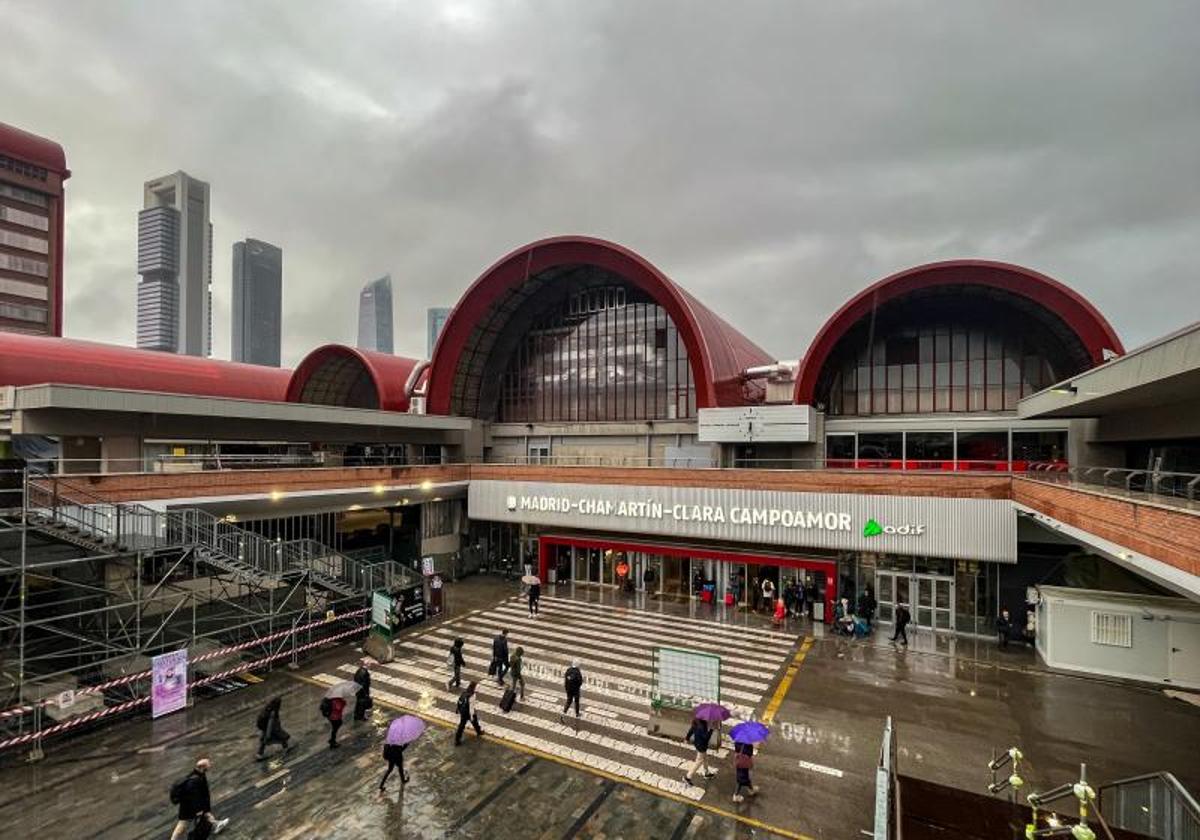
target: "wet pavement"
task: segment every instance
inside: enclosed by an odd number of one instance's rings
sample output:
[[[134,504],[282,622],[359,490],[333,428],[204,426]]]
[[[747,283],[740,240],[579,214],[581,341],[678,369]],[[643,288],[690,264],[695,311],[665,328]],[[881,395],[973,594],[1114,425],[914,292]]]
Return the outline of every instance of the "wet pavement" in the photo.
[[[214,811],[233,820],[224,837],[641,838],[859,837],[872,821],[874,768],[886,715],[897,723],[900,768],[907,774],[982,792],[992,751],[1018,744],[1030,760],[1023,772],[1032,791],[1074,779],[1083,760],[1096,782],[1169,769],[1193,792],[1200,787],[1200,709],[1147,687],[1046,673],[1026,650],[1001,651],[988,642],[915,634],[907,651],[878,638],[862,642],[830,637],[805,622],[774,629],[765,617],[689,603],[646,601],[588,588],[546,594],[543,615],[530,621],[511,584],[477,577],[448,589],[449,616],[399,640],[397,661],[375,668],[376,709],[372,721],[344,725],[340,750],[326,749],[327,725],[317,712],[322,682],[346,677],[358,655],[353,647],[340,647],[294,671],[276,670],[260,682],[155,722],[138,719],[47,746],[45,760],[24,766],[5,756],[0,771],[0,835],[6,837],[165,838],[174,822],[167,789],[202,753],[211,756]],[[667,643],[723,650],[723,699],[758,716],[774,704],[773,732],[754,769],[760,796],[735,805],[730,756],[713,756],[719,774],[704,787],[689,788],[680,781],[688,747],[644,734],[649,648]],[[508,716],[499,713],[495,683],[485,685],[480,707],[485,740],[468,734],[458,749],[445,722],[453,715],[444,662],[448,640],[460,635],[467,640],[468,677],[485,669],[492,635],[502,623],[510,628],[510,647],[526,647],[526,697]],[[433,725],[406,753],[407,786],[393,778],[379,797],[381,733],[397,709],[415,710]],[[297,744],[289,754],[256,763],[255,715],[269,697],[283,695],[283,722]],[[586,676],[582,720],[559,725],[562,666],[578,655]],[[800,650],[806,651],[785,697],[772,705],[782,675]]]

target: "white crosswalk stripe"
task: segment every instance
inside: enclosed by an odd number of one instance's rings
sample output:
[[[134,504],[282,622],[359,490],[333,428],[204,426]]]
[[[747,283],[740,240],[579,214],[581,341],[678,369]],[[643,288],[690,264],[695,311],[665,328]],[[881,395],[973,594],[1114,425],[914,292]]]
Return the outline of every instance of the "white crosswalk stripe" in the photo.
[[[453,638],[464,639],[463,684],[477,679],[481,723],[486,733],[553,756],[698,801],[705,788],[686,785],[681,776],[695,755],[688,744],[647,734],[653,648],[663,646],[721,655],[721,702],[739,719],[750,719],[792,651],[795,640],[786,634],[715,623],[658,612],[650,613],[559,598],[543,599],[544,614],[531,620],[521,599],[512,598],[490,609],[472,611],[417,635],[397,638],[395,661],[373,667],[372,692],[383,702],[456,726],[458,689],[448,690],[446,656]],[[485,673],[495,632],[508,627],[510,653],[523,646],[526,696],[506,715],[496,707],[503,689]],[[585,677],[580,719],[559,717],[565,697],[562,680],[566,664],[578,657]],[[356,668],[351,662],[316,678],[327,685],[347,678]],[[724,746],[710,752],[713,762],[729,756]]]

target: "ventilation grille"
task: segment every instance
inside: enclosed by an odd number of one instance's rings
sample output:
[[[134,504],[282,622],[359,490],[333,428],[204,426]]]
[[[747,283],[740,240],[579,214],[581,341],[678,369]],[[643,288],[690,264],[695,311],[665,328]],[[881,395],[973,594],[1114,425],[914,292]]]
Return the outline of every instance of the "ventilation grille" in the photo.
[[[1125,613],[1113,613],[1092,610],[1091,615],[1091,642],[1095,644],[1131,648],[1132,644],[1132,616]]]

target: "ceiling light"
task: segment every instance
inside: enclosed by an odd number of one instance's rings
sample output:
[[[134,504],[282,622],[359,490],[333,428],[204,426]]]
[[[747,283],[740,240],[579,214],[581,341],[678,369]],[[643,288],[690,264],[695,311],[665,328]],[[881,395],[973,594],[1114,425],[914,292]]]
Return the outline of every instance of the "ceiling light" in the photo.
[[[431,490],[433,486],[433,482],[427,478],[426,480],[422,481],[420,486],[421,490],[427,492]]]

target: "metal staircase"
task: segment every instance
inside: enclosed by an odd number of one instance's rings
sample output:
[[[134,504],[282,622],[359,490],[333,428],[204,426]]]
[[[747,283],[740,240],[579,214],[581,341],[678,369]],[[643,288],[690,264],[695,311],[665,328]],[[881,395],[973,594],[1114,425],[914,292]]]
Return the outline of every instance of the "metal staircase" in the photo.
[[[115,503],[102,499],[69,480],[56,476],[29,474],[26,483],[26,519],[30,527],[98,554],[133,552],[175,548],[192,550],[199,560],[242,581],[269,588],[306,573],[313,585],[345,597],[368,597],[373,590],[414,582],[417,576],[393,560],[369,561],[353,558],[312,539],[274,541],[195,508],[161,511],[136,503]]]

